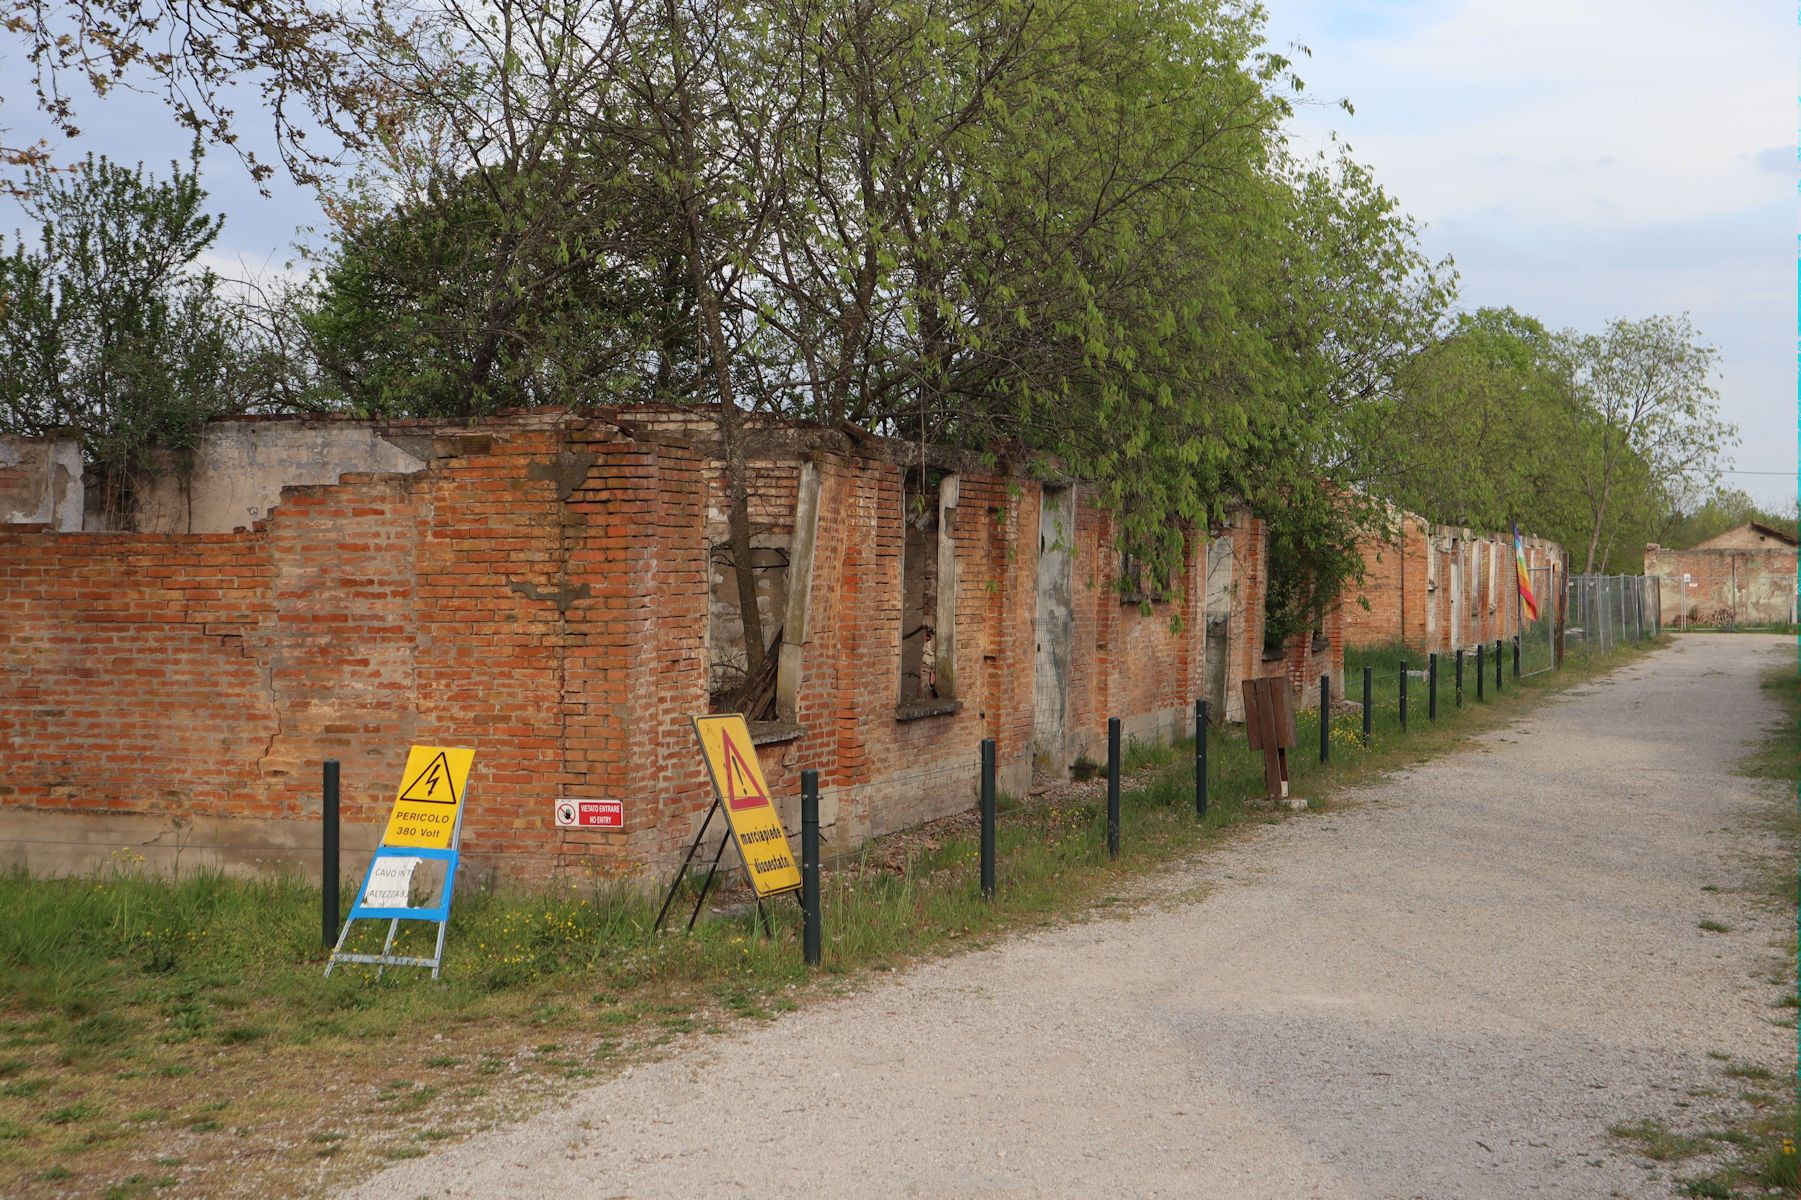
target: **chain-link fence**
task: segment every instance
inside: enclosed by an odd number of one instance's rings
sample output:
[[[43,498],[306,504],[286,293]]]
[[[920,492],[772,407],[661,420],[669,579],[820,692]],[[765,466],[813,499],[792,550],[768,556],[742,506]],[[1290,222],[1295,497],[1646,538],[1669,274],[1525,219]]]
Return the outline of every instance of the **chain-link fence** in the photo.
[[[1528,568],[1529,583],[1540,613],[1536,619],[1526,619],[1523,606],[1521,612],[1523,623],[1520,637],[1521,649],[1521,675],[1530,676],[1551,670],[1556,666],[1556,598],[1553,594],[1555,579],[1554,567],[1546,566]]]
[[[1589,575],[1571,575],[1568,586],[1565,640],[1566,654],[1588,655],[1603,654],[1620,645],[1655,637],[1661,632],[1660,580],[1655,576]]]

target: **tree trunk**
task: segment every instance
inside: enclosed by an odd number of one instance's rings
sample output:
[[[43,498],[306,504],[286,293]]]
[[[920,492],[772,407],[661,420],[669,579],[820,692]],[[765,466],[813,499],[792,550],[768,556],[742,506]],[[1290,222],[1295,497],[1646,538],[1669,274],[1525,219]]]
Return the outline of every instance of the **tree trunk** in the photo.
[[[758,606],[748,510],[748,475],[741,413],[737,405],[731,375],[730,349],[724,334],[719,301],[705,251],[705,225],[695,184],[698,163],[695,147],[695,119],[685,83],[664,118],[673,117],[678,159],[677,186],[685,235],[685,257],[696,304],[711,361],[719,409],[719,426],[724,447],[728,487],[728,542],[732,557],[749,675],[755,675],[762,666],[767,650]],[[680,50],[683,35],[679,9],[673,0],[666,0],[665,13],[675,49],[676,78],[686,78]]]

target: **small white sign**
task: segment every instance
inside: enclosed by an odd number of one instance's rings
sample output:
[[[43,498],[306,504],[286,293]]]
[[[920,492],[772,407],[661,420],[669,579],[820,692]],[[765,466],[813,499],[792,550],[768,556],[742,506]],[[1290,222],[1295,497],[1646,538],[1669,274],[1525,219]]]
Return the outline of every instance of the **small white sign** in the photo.
[[[410,897],[412,877],[421,860],[416,857],[402,857],[382,856],[375,861],[362,900],[363,906],[375,908],[411,908]]]

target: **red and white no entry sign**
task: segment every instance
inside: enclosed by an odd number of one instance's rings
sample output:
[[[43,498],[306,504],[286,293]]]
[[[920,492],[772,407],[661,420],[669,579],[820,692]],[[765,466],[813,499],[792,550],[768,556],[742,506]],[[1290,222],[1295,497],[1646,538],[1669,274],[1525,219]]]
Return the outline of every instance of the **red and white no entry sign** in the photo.
[[[623,800],[560,799],[555,804],[555,825],[560,828],[586,828],[623,829],[624,822]]]

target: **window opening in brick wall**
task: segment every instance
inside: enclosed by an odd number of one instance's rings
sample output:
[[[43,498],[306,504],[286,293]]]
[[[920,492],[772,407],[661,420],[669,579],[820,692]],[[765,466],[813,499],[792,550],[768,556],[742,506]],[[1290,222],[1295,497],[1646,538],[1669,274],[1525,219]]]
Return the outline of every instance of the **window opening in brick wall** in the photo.
[[[955,698],[954,638],[955,556],[948,525],[956,503],[956,477],[946,472],[913,468],[904,475],[902,515],[903,529],[899,704],[904,711]]]
[[[709,711],[741,713],[751,722],[775,720],[777,680],[784,619],[788,606],[792,494],[752,495],[751,552],[759,616],[765,645],[761,662],[753,666],[746,642],[743,617],[739,607],[737,567],[732,554],[727,519],[723,511],[709,512],[707,527],[709,546],[709,602],[707,640]]]

